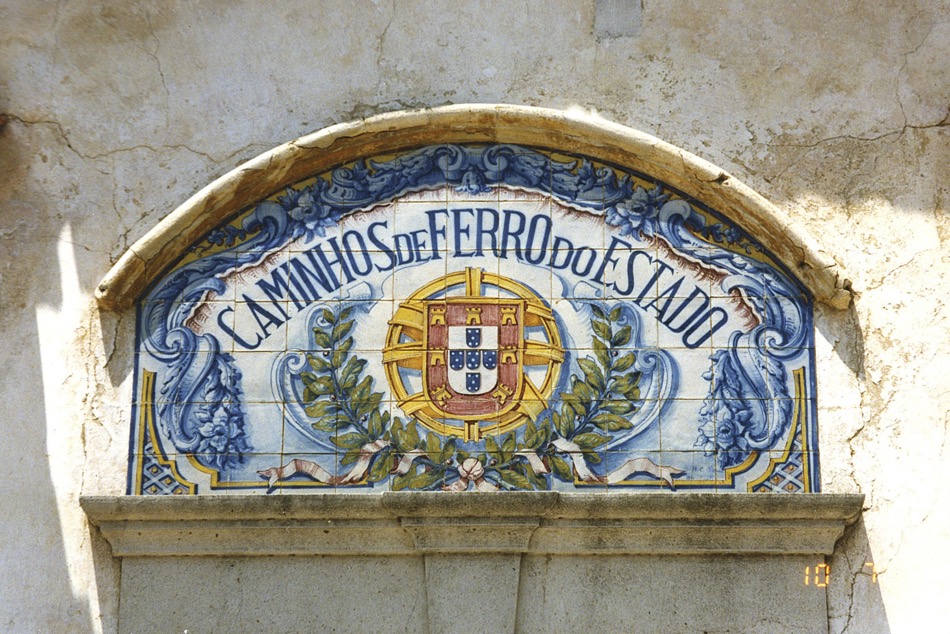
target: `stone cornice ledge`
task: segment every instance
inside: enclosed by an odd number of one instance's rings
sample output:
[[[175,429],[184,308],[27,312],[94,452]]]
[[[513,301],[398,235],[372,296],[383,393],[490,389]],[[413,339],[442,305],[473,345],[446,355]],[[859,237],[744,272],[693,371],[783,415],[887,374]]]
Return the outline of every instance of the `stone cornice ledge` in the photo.
[[[865,496],[857,494],[779,495],[728,494],[565,494],[556,492],[464,493],[388,493],[378,494],[326,494],[270,496],[144,497],[82,497],[81,504],[92,524],[98,526],[116,557],[159,556],[382,555],[405,555],[425,553],[635,554],[666,555],[740,554],[830,554],[847,526],[859,518]]]

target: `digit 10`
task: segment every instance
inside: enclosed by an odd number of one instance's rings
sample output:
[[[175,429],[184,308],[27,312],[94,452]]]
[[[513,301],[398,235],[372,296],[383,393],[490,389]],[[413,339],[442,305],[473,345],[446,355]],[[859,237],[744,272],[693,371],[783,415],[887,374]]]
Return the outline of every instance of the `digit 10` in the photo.
[[[816,587],[826,587],[830,579],[830,565],[826,564],[815,564],[813,576],[812,575],[811,566],[806,566],[805,573],[804,582],[806,586],[813,582]]]

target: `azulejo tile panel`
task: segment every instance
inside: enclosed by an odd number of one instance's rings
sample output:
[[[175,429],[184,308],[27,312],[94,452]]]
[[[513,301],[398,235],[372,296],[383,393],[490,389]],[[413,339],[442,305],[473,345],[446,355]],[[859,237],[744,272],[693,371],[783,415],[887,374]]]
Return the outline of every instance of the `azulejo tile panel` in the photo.
[[[138,347],[128,490],[130,494],[198,494],[324,490],[589,490],[803,492],[818,490],[812,300],[806,289],[747,233],[714,210],[643,174],[579,157],[511,145],[441,145],[359,160],[307,179],[248,206],[228,223],[213,230],[157,281],[138,304]]]

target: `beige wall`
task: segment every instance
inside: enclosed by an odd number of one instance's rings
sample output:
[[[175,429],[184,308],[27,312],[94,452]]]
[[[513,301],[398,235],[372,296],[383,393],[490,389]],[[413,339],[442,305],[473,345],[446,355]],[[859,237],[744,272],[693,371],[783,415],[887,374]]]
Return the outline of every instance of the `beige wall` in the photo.
[[[824,489],[867,494],[865,518],[840,543],[828,592],[830,632],[910,631],[950,612],[933,598],[949,595],[950,495],[945,487],[950,370],[947,182],[950,33],[947,2],[644,2],[638,19],[607,30],[589,2],[280,2],[267,7],[255,2],[48,3],[0,0],[0,112],[8,119],[0,138],[0,457],[5,476],[0,505],[0,629],[7,631],[115,631],[117,568],[78,506],[78,495],[124,492],[134,313],[99,313],[91,296],[99,280],[128,245],[199,188],[265,149],[330,124],[393,109],[470,102],[496,102],[597,110],[605,118],[651,133],[719,165],[773,201],[821,240],[848,269],[858,294],[852,311],[818,310],[819,418]],[[874,584],[865,563],[873,561],[880,576]]]

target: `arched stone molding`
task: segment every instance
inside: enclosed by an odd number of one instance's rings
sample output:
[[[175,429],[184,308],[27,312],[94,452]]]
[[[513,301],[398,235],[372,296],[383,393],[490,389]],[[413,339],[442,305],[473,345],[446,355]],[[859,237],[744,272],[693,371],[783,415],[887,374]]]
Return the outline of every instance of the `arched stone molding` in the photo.
[[[183,254],[190,245],[240,209],[310,175],[320,173],[353,158],[441,143],[509,143],[574,152],[651,175],[725,214],[766,247],[799,278],[818,301],[839,309],[847,308],[851,298],[850,281],[843,267],[795,222],[753,190],[713,164],[645,133],[584,113],[521,106],[476,104],[389,113],[358,121],[335,125],[272,149],[219,178],[195,194],[130,247],[100,283],[95,294],[102,308],[120,310],[130,307],[156,277]]]

